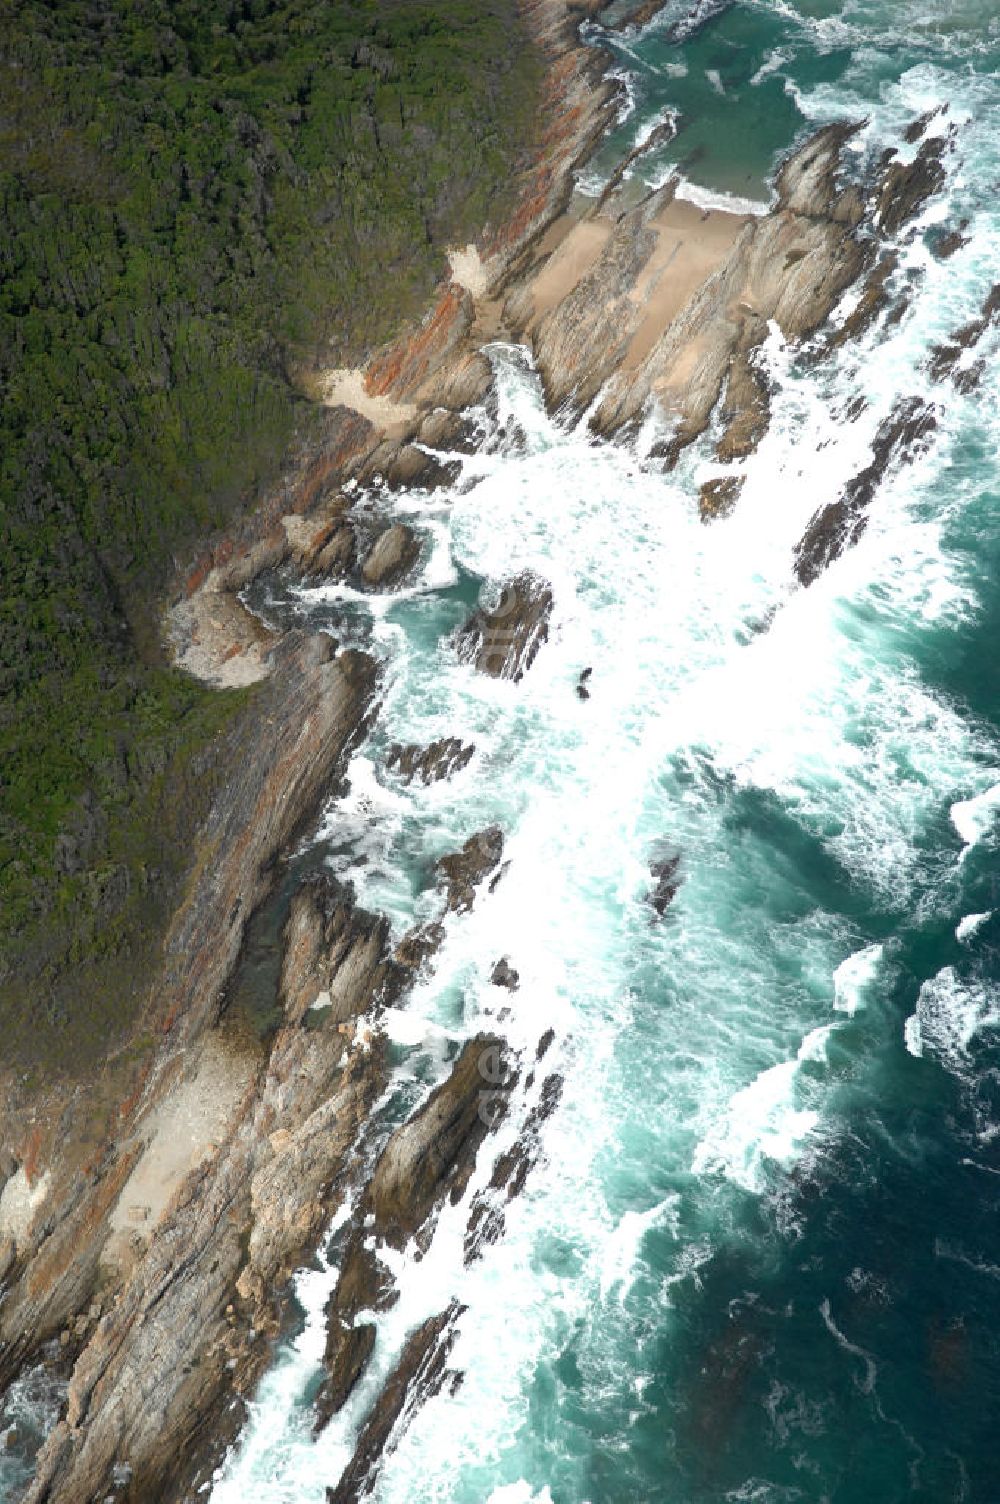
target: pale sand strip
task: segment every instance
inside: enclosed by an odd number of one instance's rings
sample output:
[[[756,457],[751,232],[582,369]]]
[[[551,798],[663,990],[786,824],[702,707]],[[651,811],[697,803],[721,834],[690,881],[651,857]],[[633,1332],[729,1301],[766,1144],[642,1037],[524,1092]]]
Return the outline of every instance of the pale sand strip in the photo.
[[[254,1077],[255,1063],[249,1054],[238,1052],[214,1035],[207,1036],[194,1070],[176,1083],[143,1124],[142,1133],[146,1146],[109,1217],[110,1236],[101,1256],[104,1266],[120,1267],[128,1263],[140,1242],[145,1245],[186,1176],[214,1153],[229,1129],[236,1109]]]
[[[404,438],[418,413],[414,404],[396,402],[385,396],[369,394],[365,385],[365,375],[363,369],[345,369],[329,371],[322,379],[322,395],[324,403],[329,406],[346,406],[357,412],[382,430],[391,438]]]
[[[651,224],[660,238],[658,245],[629,296],[633,302],[644,308],[644,315],[633,337],[623,363],[625,369],[637,369],[648,355],[664,330],[683,310],[725,260],[750,216],[703,209],[686,200],[672,199]]]
[[[564,300],[596,263],[612,232],[611,222],[602,217],[576,221],[567,213],[549,231],[555,248],[536,276],[532,285],[533,311],[532,324],[537,324],[545,314]]]

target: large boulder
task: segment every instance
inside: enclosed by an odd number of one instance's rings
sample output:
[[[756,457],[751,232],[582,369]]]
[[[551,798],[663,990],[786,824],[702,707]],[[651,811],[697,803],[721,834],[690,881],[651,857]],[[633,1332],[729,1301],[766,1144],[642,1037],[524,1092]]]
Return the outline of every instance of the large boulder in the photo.
[[[405,524],[395,523],[377,537],[362,565],[361,572],[364,582],[374,588],[386,588],[398,582],[412,567],[419,557],[420,549],[419,541],[413,531]]]

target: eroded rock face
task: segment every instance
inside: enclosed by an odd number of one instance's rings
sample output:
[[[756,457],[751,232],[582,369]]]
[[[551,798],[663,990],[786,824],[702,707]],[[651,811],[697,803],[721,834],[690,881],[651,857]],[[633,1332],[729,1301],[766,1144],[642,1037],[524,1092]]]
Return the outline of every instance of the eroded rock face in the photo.
[[[547,638],[553,603],[551,590],[546,583],[527,571],[504,585],[497,605],[494,609],[479,608],[459,631],[456,638],[459,654],[464,660],[473,662],[478,670],[494,677],[519,681],[530,667]]]
[[[440,739],[426,746],[415,744],[402,745],[398,743],[391,745],[385,763],[389,769],[399,772],[407,783],[417,778],[426,785],[448,778],[468,765],[474,755],[475,747],[471,744],[464,744],[456,737]]]
[[[420,553],[420,544],[412,530],[403,523],[395,523],[378,536],[363,563],[361,573],[364,582],[372,588],[386,588],[398,582],[415,565]]]
[[[284,936],[284,954],[278,994],[288,1022],[299,1023],[308,1011],[327,1013],[332,1024],[341,1024],[351,1017],[357,996],[377,996],[389,979],[386,958],[390,926],[384,916],[372,916],[356,908],[352,889],[327,873],[310,875],[293,897]]]
[[[794,569],[801,584],[808,586],[836,559],[859,540],[867,525],[869,505],[890,467],[910,462],[926,448],[938,423],[934,409],[914,396],[899,402],[890,415],[880,426],[874,439],[872,461],[848,485],[840,498],[813,517],[796,551]]]

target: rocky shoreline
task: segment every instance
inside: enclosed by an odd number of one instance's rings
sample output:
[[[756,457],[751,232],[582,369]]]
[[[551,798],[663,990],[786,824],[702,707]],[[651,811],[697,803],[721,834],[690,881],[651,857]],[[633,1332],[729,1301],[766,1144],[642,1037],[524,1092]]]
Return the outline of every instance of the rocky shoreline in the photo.
[[[120,1061],[101,1100],[75,1089],[38,1094],[10,1080],[0,1108],[0,1391],[39,1360],[67,1375],[65,1413],[40,1452],[29,1504],[190,1499],[211,1477],[271,1356],[289,1275],[316,1249],[335,1212],[349,1208],[346,1250],[328,1312],[327,1375],[316,1406],[319,1425],[344,1405],[372,1353],[376,1329],[361,1314],[393,1301],[376,1249],[427,1238],[444,1198],[458,1196],[516,1087],[533,1093],[516,1150],[498,1157],[466,1230],[469,1260],[502,1231],[505,1203],[522,1189],[563,1084],[540,1067],[551,1038],[539,1038],[534,1060],[515,1059],[499,1033],[469,1040],[419,1110],[386,1137],[370,1121],[389,1069],[379,1018],[434,961],[446,915],[467,913],[482,886],[503,880],[503,832],[487,829],[439,864],[440,916],[392,946],[387,920],[359,910],[349,889],[325,875],[307,877],[293,894],[283,931],[277,1029],[261,1040],[226,1012],[226,994],[251,917],[274,887],[276,861],[312,820],[378,711],[379,664],[320,635],[269,633],[238,596],[266,568],[383,591],[401,584],[419,563],[420,539],[402,523],[375,529],[355,511],[347,482],[434,486],[451,479],[443,452],[469,442],[462,410],[487,392],[492,374],[481,347],[502,336],[530,346],[550,405],[586,415],[596,435],[629,437],[654,406],[664,416],[658,458],[669,469],[686,446],[709,431],[718,473],[701,487],[706,521],[738,504],[744,465],[767,431],[770,399],[759,352],[773,325],[789,341],[821,340],[845,291],[859,287],[857,306],[828,338],[828,348],[897,312],[892,245],[942,181],[949,140],[915,121],[913,161],[884,160],[867,183],[846,181],[843,162],[853,125],[824,128],[795,150],[776,175],[772,208],[759,217],[698,210],[678,197],[676,182],[638,200],[625,180],[587,207],[571,202],[572,174],[609,126],[616,104],[600,53],[579,43],[576,24],[597,5],[525,0],[525,18],[546,60],[547,127],[512,220],[455,258],[454,272],[420,329],[374,359],[358,384],[341,373],[315,373],[330,405],[325,440],[302,458],[282,489],[192,568],[165,615],[177,662],[213,684],[260,684],[247,742],[209,819],[141,1026],[157,1046],[141,1069]],[[449,1305],[413,1334],[358,1438],[356,1455],[329,1497],[339,1503],[368,1492],[382,1452],[423,1396],[456,1379],[447,1366],[458,1310]],[[881,426],[869,466],[808,527],[793,564],[804,587],[859,536],[886,467],[911,460],[932,437],[934,410],[911,402]],[[517,575],[455,635],[454,650],[481,671],[518,681],[544,648],[554,597],[547,581]],[[459,772],[475,750],[450,739],[392,750],[398,776],[429,782]],[[989,302],[980,328],[959,331],[939,359],[942,382],[998,314]],[[662,916],[677,886],[678,857],[655,868],[651,907]],[[516,988],[518,975],[505,956],[493,971],[498,988]],[[213,1111],[188,1109],[210,1095]]]

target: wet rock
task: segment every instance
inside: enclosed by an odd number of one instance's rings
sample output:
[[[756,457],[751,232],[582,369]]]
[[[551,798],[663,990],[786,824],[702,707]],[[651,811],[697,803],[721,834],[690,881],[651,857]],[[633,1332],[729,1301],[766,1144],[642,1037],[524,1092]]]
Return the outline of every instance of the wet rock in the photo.
[[[588,684],[593,672],[592,668],[588,667],[580,672],[576,688],[577,697],[584,701],[590,699],[590,692]]]
[[[359,1379],[373,1351],[377,1328],[373,1322],[360,1322],[350,1327],[346,1327],[336,1341],[328,1341],[328,1354],[325,1360],[328,1374],[316,1402],[318,1423],[322,1426],[343,1407]]]
[[[406,445],[401,448],[385,470],[385,478],[390,485],[396,488],[418,487],[429,490],[452,485],[462,469],[458,462],[444,462],[414,445]]]
[[[859,539],[867,525],[867,511],[878,487],[890,466],[909,462],[926,449],[938,424],[934,409],[916,397],[900,401],[879,428],[874,439],[872,462],[848,484],[840,498],[825,508],[812,519],[795,553],[794,568],[800,583],[807,587],[837,558]]]
[[[394,953],[394,959],[397,965],[416,971],[421,969],[439,948],[444,938],[444,927],[439,923],[434,922],[426,925],[414,927],[401,940]]]
[[[468,1265],[480,1255],[485,1247],[502,1236],[505,1224],[504,1206],[522,1192],[530,1173],[542,1156],[542,1126],[555,1110],[562,1096],[564,1081],[560,1075],[554,1073],[547,1077],[514,1145],[496,1158],[488,1186],[476,1196],[471,1209],[464,1241],[464,1262]]]
[[[381,1459],[396,1425],[405,1411],[408,1417],[424,1402],[439,1392],[448,1376],[447,1361],[455,1340],[457,1320],[465,1308],[453,1301],[446,1310],[424,1322],[408,1339],[398,1362],[383,1388],[359,1435],[353,1455],[336,1487],[327,1489],[328,1504],[353,1504],[371,1492]]]
[[[930,110],[910,123],[906,128],[903,134],[903,139],[909,144],[915,144],[925,134],[928,127],[939,114],[947,113],[947,105],[943,105]]]
[[[699,495],[699,512],[703,521],[712,521],[729,515],[734,508],[745,483],[745,476],[727,476],[706,481],[701,485]]]
[[[497,606],[491,609],[479,608],[456,634],[456,645],[463,660],[472,662],[478,670],[494,677],[519,682],[534,660],[540,647],[547,639],[553,599],[550,587],[536,576],[526,572],[503,585]]]
[[[970,242],[970,237],[964,233],[968,226],[968,219],[963,219],[957,228],[947,232],[933,240],[931,244],[932,252],[938,260],[945,260],[949,259]]]
[[[514,1078],[504,1043],[497,1037],[480,1035],[466,1043],[449,1076],[432,1094],[425,1106],[392,1135],[373,1173],[369,1194],[377,1230],[392,1245],[401,1248],[423,1223],[446,1193],[457,1199],[471,1173],[480,1144],[504,1115]]]
[[[468,765],[475,751],[474,744],[463,744],[457,737],[438,739],[427,746],[394,743],[389,750],[385,762],[389,769],[399,772],[407,784],[417,777],[425,785],[448,778]]]
[[[378,536],[364,561],[361,572],[364,583],[375,588],[386,588],[398,582],[416,563],[420,552],[420,544],[412,530],[405,524],[395,523]]]
[[[754,338],[762,339],[764,331],[751,326],[746,337],[749,348],[736,352],[730,365],[720,416],[725,427],[716,449],[717,458],[724,464],[753,454],[767,430],[770,416],[770,394],[767,380],[751,354]]]
[[[975,388],[983,373],[982,363],[963,364],[963,355],[977,344],[992,327],[1000,326],[1000,283],[997,283],[986,297],[979,315],[952,334],[947,342],[932,349],[929,367],[932,378],[939,382],[950,376],[958,390],[966,394]]]
[[[680,885],[679,871],[680,867],[680,855],[672,855],[653,862],[650,869],[655,885],[650,892],[649,901],[656,913],[662,917],[675,897]]]
[[[915,158],[908,165],[893,160],[886,165],[878,193],[876,217],[877,227],[883,235],[894,237],[914,217],[926,201],[943,187],[946,176],[944,157],[948,143],[945,137],[934,137],[925,142]]]
[[[499,827],[493,825],[470,837],[459,851],[445,856],[438,861],[437,868],[444,877],[447,885],[447,909],[452,912],[465,912],[472,908],[477,887],[501,862],[504,844],[503,834]]]
[[[507,958],[503,957],[495,965],[491,974],[491,981],[493,985],[504,988],[510,991],[516,991],[519,986],[519,974],[510,964]]]
[[[476,445],[476,436],[471,424],[461,414],[442,408],[430,413],[423,421],[420,431],[420,442],[433,449],[467,454],[474,452]]]
[[[858,338],[868,330],[888,307],[891,301],[886,286],[900,264],[898,252],[890,251],[883,255],[868,274],[860,297],[855,307],[831,339],[831,347],[837,347]]]

